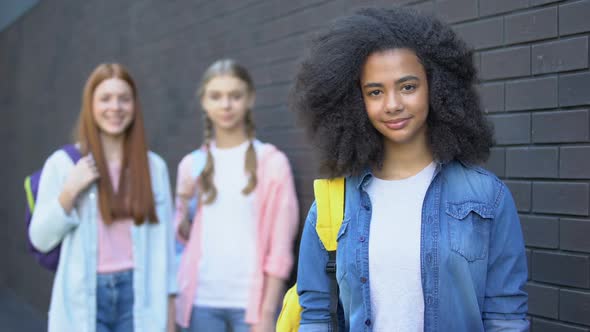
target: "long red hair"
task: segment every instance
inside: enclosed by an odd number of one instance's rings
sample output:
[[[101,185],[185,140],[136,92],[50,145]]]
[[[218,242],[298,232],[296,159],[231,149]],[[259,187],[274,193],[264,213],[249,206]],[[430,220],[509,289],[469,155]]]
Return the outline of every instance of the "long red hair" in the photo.
[[[81,110],[76,131],[76,139],[80,143],[82,155],[92,152],[100,175],[98,182],[99,206],[103,222],[110,224],[116,219],[132,217],[136,225],[143,224],[146,219],[151,223],[158,223],[157,215],[156,215],[147,155],[148,151],[145,136],[143,119],[135,83],[128,72],[122,65],[114,63],[104,63],[95,68],[86,82],[83,92]],[[100,130],[94,120],[92,106],[95,89],[103,80],[117,78],[126,82],[132,90],[134,102],[134,118],[124,134],[123,157],[118,192],[114,191],[107,166],[100,137]]]

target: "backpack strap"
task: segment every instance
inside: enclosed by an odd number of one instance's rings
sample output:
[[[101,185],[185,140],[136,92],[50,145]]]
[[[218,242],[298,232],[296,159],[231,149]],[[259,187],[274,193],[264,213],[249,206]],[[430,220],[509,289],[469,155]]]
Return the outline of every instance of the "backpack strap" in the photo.
[[[334,179],[320,179],[314,180],[314,193],[316,202],[317,214],[316,232],[327,251],[335,251],[337,248],[337,235],[342,223],[344,215],[344,191],[345,178],[336,178]]]
[[[65,152],[66,152],[74,164],[75,164],[80,160],[82,156],[78,148],[73,144],[69,144],[68,145],[64,145],[61,149]]]
[[[328,261],[326,265],[326,272],[330,278],[330,305],[329,309],[334,331],[337,331],[338,325],[338,304],[339,300],[338,287],[336,276],[336,263],[337,235],[342,224],[344,215],[345,199],[345,178],[336,178],[334,179],[326,179],[314,180],[314,192],[316,203],[317,214],[316,231],[321,241],[328,253]]]

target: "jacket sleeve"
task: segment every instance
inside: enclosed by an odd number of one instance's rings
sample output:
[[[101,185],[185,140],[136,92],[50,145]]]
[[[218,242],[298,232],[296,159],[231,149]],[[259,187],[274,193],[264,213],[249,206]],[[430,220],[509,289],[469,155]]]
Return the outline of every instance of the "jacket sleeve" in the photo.
[[[173,217],[174,216],[172,198],[168,169],[164,161],[160,158],[160,171],[159,190],[161,190],[162,199],[161,208],[164,214],[158,218],[160,218],[159,222],[164,224],[166,231],[166,241],[167,269],[168,291],[169,294],[176,294],[178,290],[176,274],[177,270],[176,262],[175,243],[175,227]]]
[[[490,243],[487,279],[484,303],[482,313],[485,331],[528,331],[529,323],[526,319],[528,296],[524,289],[527,278],[527,264],[523,237],[516,207],[511,194],[505,185],[501,184],[499,200]]]
[[[272,169],[276,171],[272,184],[266,194],[267,202],[265,202],[268,210],[267,216],[271,221],[271,232],[270,245],[266,255],[263,268],[264,272],[282,279],[288,278],[292,268],[294,260],[293,253],[293,244],[298,228],[299,220],[298,205],[292,172],[287,157],[282,153],[278,153],[272,160]]]
[[[299,332],[333,331],[329,310],[330,304],[330,278],[325,272],[325,268],[328,261],[328,254],[321,242],[315,229],[317,216],[315,201],[311,207],[305,222],[300,245],[297,285],[297,291],[302,309]]]
[[[57,246],[68,232],[79,224],[80,220],[75,205],[68,215],[59,202],[59,198],[68,172],[71,168],[66,166],[72,163],[64,151],[57,151],[48,158],[44,165],[39,184],[35,207],[32,216],[31,222],[28,229],[31,242],[36,249],[42,252],[48,252]]]

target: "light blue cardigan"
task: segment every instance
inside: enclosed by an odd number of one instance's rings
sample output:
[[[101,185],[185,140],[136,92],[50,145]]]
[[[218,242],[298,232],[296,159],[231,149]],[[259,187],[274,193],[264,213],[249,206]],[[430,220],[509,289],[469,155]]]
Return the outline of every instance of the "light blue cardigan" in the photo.
[[[41,251],[49,251],[61,242],[61,254],[53,285],[49,314],[48,332],[94,332],[96,328],[97,225],[98,201],[97,186],[93,185],[79,196],[74,209],[67,215],[57,200],[73,163],[64,151],[60,150],[52,154],[45,163],[39,186],[36,206],[32,218],[29,230],[29,235],[34,246]],[[168,296],[177,292],[174,252],[173,209],[167,165],[156,153],[149,152],[148,156],[153,192],[159,224],[146,224],[132,227],[132,237],[134,264],[133,284],[134,288],[134,331],[139,332],[157,331],[161,332],[166,330],[168,306]]]

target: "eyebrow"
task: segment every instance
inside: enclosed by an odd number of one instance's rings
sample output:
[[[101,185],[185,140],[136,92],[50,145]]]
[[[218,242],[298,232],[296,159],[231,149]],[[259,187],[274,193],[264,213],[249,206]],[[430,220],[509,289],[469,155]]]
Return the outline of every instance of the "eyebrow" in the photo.
[[[414,80],[419,81],[419,78],[416,76],[410,75],[408,75],[396,80],[395,84],[400,84],[409,81]],[[371,82],[364,85],[363,84],[363,88],[369,88],[381,87],[385,86],[381,83],[375,83]]]

